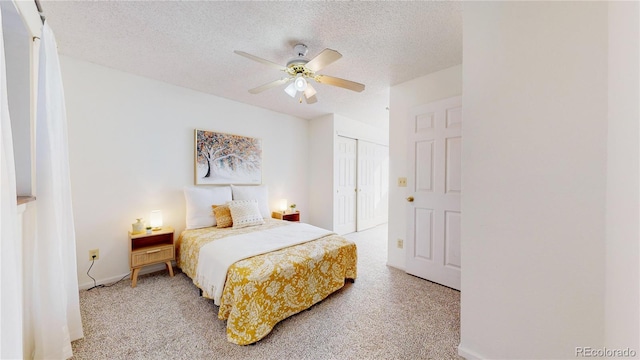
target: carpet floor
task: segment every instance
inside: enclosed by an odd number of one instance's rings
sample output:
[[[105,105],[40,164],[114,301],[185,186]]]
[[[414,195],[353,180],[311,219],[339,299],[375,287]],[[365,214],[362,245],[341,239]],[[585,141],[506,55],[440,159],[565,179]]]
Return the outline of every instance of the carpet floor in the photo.
[[[218,307],[211,301],[198,296],[198,290],[187,276],[177,269],[174,277],[169,277],[165,271],[139,276],[137,288],[131,288],[128,279],[109,287],[80,292],[80,304],[85,337],[72,343],[74,359],[458,359],[460,298],[458,291],[409,275],[400,270],[386,266],[387,242],[387,225],[382,225],[369,230],[344,236],[356,243],[358,248],[358,278],[313,307],[278,323],[270,334],[254,345],[240,346],[227,342],[224,322],[217,318]]]

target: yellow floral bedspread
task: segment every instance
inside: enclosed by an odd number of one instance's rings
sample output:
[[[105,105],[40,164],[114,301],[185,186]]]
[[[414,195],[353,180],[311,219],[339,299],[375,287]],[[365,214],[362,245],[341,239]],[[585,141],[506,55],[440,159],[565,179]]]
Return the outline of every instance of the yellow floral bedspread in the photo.
[[[241,345],[251,344],[261,339],[268,334],[279,321],[308,308],[344,286],[345,279],[355,279],[357,274],[357,250],[355,244],[337,235],[330,235],[320,239],[238,261],[229,268],[218,312],[218,319],[227,320],[227,341]],[[209,228],[183,231],[178,241],[179,245],[178,265],[190,278],[195,279],[199,249],[211,241],[225,237],[287,225],[287,222],[269,219],[265,225],[240,229],[225,229]],[[201,286],[194,280],[195,286]]]

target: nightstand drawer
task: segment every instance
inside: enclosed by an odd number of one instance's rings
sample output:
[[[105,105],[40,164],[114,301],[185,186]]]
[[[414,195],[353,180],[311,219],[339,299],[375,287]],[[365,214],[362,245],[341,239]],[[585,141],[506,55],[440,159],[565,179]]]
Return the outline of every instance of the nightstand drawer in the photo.
[[[295,222],[300,222],[300,213],[301,212],[297,211],[292,213],[272,212],[272,218],[288,221]]]
[[[131,252],[131,268],[143,266],[147,264],[157,263],[172,260],[174,259],[174,245],[167,245],[146,249],[142,249]]]

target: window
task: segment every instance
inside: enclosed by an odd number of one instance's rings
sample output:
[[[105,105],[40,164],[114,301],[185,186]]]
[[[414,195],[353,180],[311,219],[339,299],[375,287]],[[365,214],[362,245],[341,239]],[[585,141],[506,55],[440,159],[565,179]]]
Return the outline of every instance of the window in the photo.
[[[32,143],[31,100],[31,86],[32,82],[31,57],[32,38],[23,21],[12,2],[2,1],[3,32],[4,38],[7,81],[7,93],[13,140],[14,155],[16,171],[16,190],[18,196],[31,196],[35,193],[33,187],[34,159],[34,151]]]

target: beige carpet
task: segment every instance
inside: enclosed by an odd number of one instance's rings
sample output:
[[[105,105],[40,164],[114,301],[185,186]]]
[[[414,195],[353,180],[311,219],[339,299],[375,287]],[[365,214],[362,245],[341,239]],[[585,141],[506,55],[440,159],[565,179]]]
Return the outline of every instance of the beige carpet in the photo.
[[[227,342],[224,322],[217,319],[217,308],[212,301],[198,296],[198,291],[189,278],[178,270],[173,278],[164,271],[139,277],[137,288],[131,288],[129,279],[110,287],[79,292],[85,338],[73,343],[74,359],[458,359],[457,348],[459,341],[459,292],[409,275],[399,270],[386,266],[387,227],[383,225],[370,230],[345,236],[358,244],[358,279],[309,309],[280,322],[269,335],[255,345],[240,346]]]

